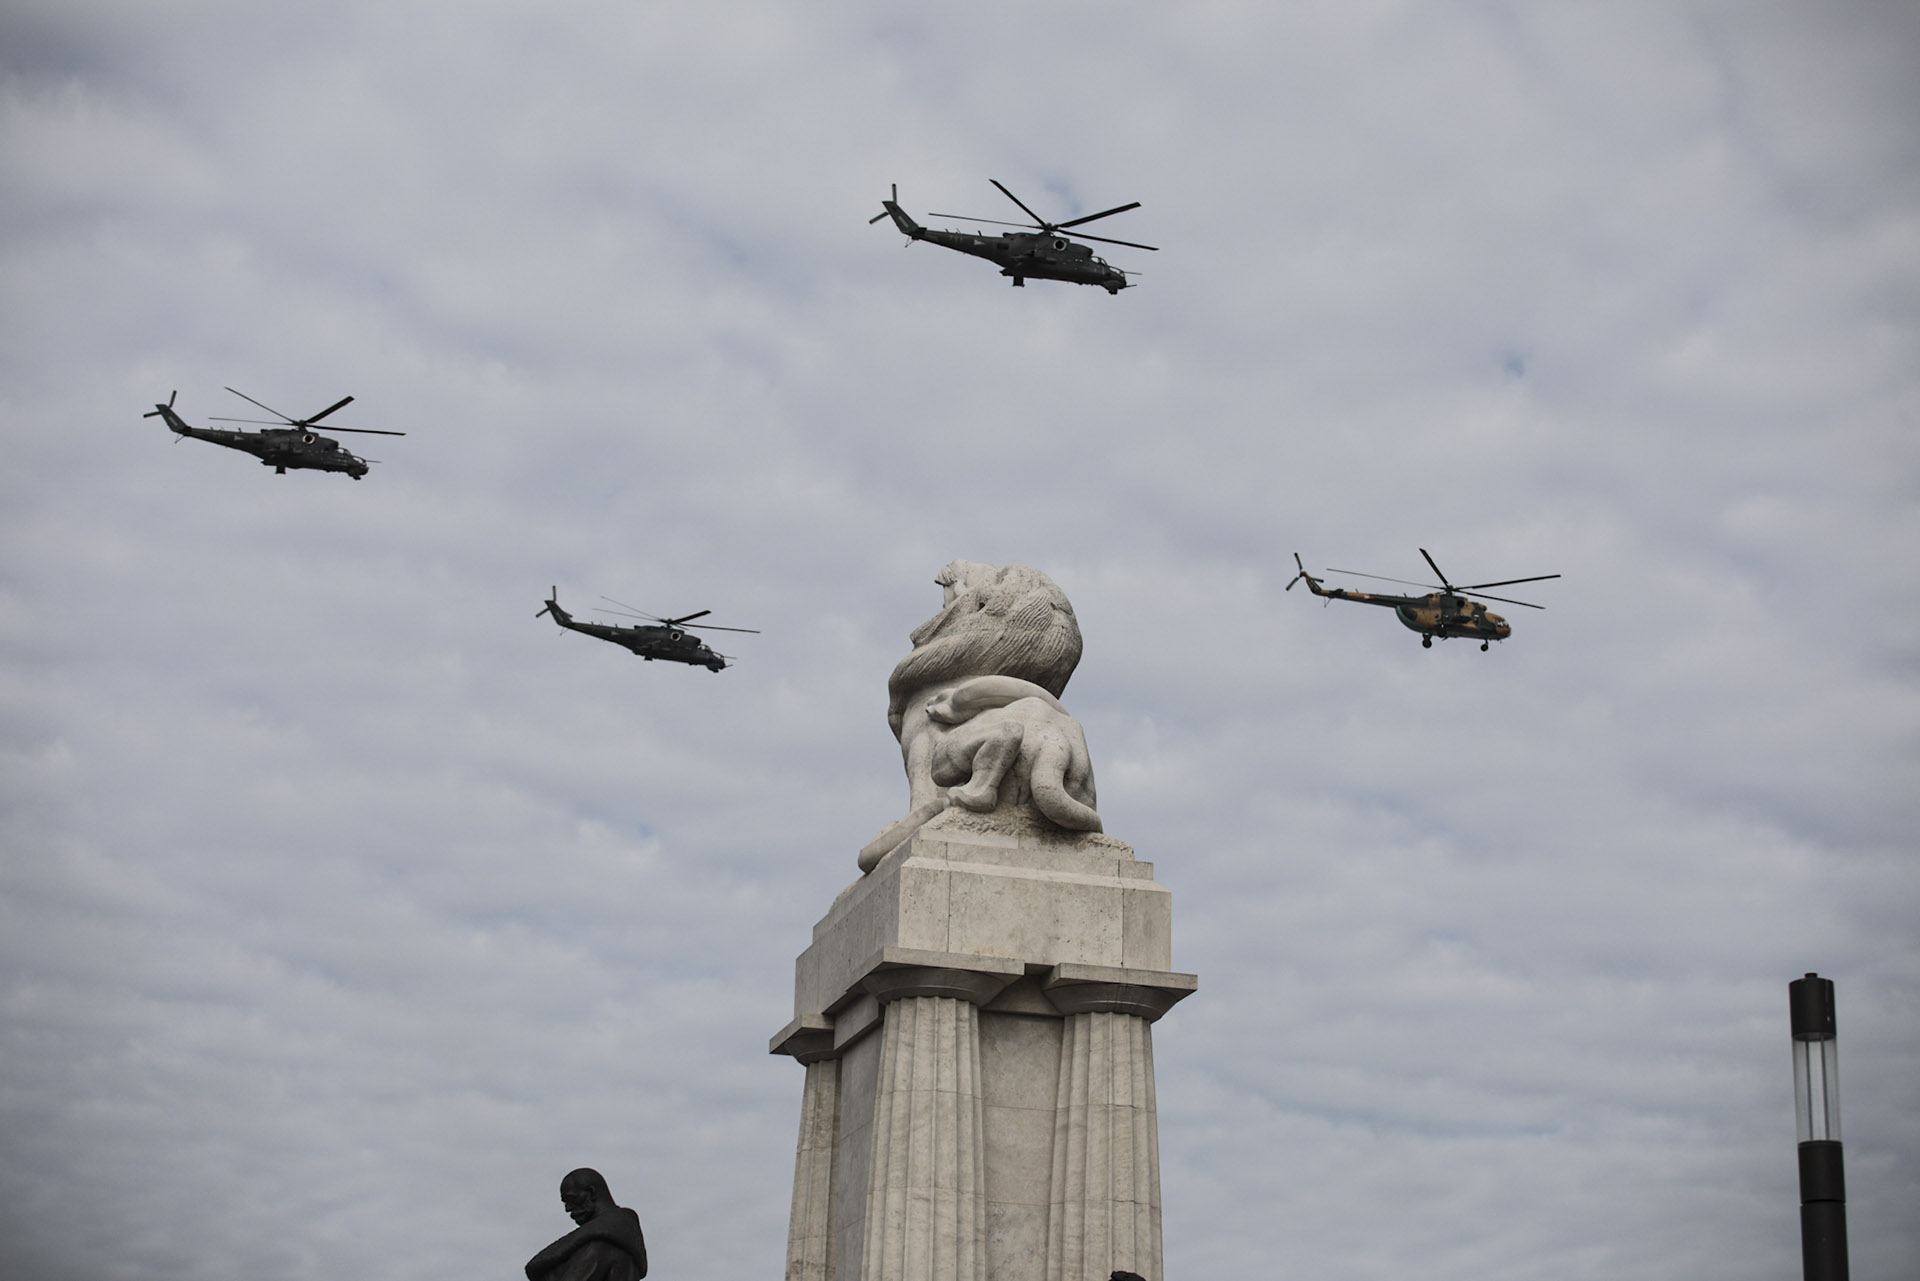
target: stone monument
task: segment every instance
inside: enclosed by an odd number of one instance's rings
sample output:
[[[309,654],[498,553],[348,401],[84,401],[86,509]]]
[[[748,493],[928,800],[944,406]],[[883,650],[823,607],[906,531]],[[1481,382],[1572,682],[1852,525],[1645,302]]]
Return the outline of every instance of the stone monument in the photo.
[[[1065,595],[1039,570],[952,561],[936,579],[946,594],[941,611],[910,634],[914,647],[889,678],[889,722],[899,740],[909,781],[909,810],[858,854],[860,877],[838,896],[796,964],[795,1015],[770,1046],[806,1065],[785,1276],[790,1281],[1102,1281],[1120,1271],[1162,1281],[1161,1216],[1151,1024],[1198,985],[1194,975],[1171,972],[1170,897],[1128,845],[1103,833],[1084,732],[1058,700],[1082,652],[1078,626]]]

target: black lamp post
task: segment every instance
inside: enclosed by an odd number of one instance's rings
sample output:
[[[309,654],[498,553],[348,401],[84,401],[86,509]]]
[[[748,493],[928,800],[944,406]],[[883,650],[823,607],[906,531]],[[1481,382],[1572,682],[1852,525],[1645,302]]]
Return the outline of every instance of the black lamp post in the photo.
[[[1804,1281],[1848,1281],[1848,1267],[1833,982],[1811,973],[1789,983],[1801,1208]]]

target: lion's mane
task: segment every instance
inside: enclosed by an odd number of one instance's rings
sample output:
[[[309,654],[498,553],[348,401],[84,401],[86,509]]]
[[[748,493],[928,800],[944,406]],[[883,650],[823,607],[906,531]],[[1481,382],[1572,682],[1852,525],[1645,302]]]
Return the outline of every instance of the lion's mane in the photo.
[[[1003,675],[1029,680],[1059,698],[1082,655],[1082,639],[1072,607],[1059,587],[1044,572],[1022,565],[1000,567],[959,560],[950,562],[934,580],[945,589],[948,598],[940,611],[910,634],[915,649],[894,668],[889,680],[889,723],[897,739],[901,733],[904,711],[911,694],[932,684],[976,676]]]

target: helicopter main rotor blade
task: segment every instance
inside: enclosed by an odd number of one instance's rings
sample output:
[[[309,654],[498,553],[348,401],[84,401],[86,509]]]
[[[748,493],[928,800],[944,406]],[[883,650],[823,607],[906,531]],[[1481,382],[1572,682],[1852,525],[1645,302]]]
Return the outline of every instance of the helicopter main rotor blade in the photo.
[[[1540,609],[1545,609],[1544,606],[1478,592],[1471,592],[1464,589],[1454,589],[1457,594],[1470,595],[1489,600],[1500,601],[1504,603]]]
[[[1048,223],[1026,205],[998,180],[990,179],[990,182],[1032,218],[1034,222],[1050,232],[1054,229],[1054,224]]]
[[[958,221],[963,221],[1015,227],[1039,227],[1045,224],[1023,223],[1018,223],[994,219],[963,215],[955,215],[930,212],[926,217],[952,219]]]
[[[244,393],[239,392],[231,387],[226,387],[225,389],[269,412],[274,413],[287,424],[298,425],[300,421],[292,418]]]
[[[708,615],[713,611],[706,609],[684,616],[661,620],[671,626],[679,626],[685,624],[688,620]]]
[[[601,598],[632,612],[636,616],[657,621],[665,621],[643,611],[638,611],[637,608],[613,598],[602,595]]]
[[[1471,585],[1458,590],[1467,591],[1487,587],[1507,585],[1558,578],[1559,574],[1544,575]]]
[[[210,416],[209,421],[220,421],[250,423],[279,427],[311,428],[311,421],[305,422],[279,423],[268,420],[259,420],[218,416]],[[323,430],[330,432],[344,432],[362,434],[377,434],[393,436],[403,436],[408,433],[384,430],[351,428],[330,425]]]
[[[1139,207],[1142,202],[1136,201],[1101,212],[1089,215],[1058,224],[1057,227],[1062,229],[1079,225]]]
[[[681,624],[691,629],[704,630],[721,630],[754,634],[760,634],[759,629],[752,629],[706,624]]]
[[[1428,590],[1445,590],[1434,585],[1421,583],[1384,576],[1328,567],[1327,572],[1335,572],[1418,587]]]
[[[317,422],[339,409],[352,402],[356,398],[349,396],[303,421],[309,424]]]
[[[1421,547],[1420,552],[1445,587],[1445,590],[1450,591],[1454,590],[1450,582],[1425,549]]]
[[[1084,233],[1066,232],[1065,229],[1140,206],[1140,202],[1133,203],[1059,224],[1048,223],[1035,216],[1032,225],[975,216],[938,213],[928,213],[928,217],[1015,227],[1033,226],[1046,234],[1066,233],[1075,238],[1131,247],[1158,252],[1157,247]],[[1027,212],[1033,212],[995,180],[990,180]]]
[[[1155,252],[1159,251],[1157,247],[1121,240],[1096,236],[1087,233],[1071,232],[1059,232],[1062,234],[1085,240],[1111,244],[1116,244]]]

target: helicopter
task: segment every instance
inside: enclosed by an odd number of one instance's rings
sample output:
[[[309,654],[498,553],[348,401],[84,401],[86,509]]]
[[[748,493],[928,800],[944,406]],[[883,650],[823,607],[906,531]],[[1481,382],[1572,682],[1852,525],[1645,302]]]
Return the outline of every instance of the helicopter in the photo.
[[[1314,596],[1392,607],[1403,626],[1422,634],[1422,646],[1430,649],[1435,637],[1481,639],[1480,650],[1487,651],[1490,641],[1507,639],[1512,626],[1469,595],[1542,610],[1546,607],[1486,594],[1479,589],[1557,578],[1559,573],[1463,586],[1452,585],[1423,547],[1420,553],[1441,582],[1441,587],[1422,596],[1395,595],[1322,588],[1320,580],[1306,572],[1297,552],[1293,554],[1299,571],[1284,590],[1304,579]],[[1422,587],[1429,585],[1353,571],[1328,569],[1335,572]]]
[[[691,624],[690,620],[710,614],[710,609],[675,618],[662,618],[641,612],[612,599],[603,597],[623,609],[596,611],[651,620],[649,624],[617,625],[580,622],[557,604],[557,588],[552,588],[544,608],[534,616],[550,615],[561,628],[576,631],[620,645],[648,661],[658,659],[705,667],[716,674],[729,665],[728,659],[685,631],[686,627],[758,634],[758,630],[703,624]]]
[[[212,421],[257,422],[268,425],[265,431],[194,428],[183,421],[172,409],[177,389],[165,404],[159,404],[143,417],[160,416],[177,437],[194,438],[252,454],[282,475],[290,468],[344,472],[356,481],[366,474],[371,460],[359,458],[341,447],[337,441],[313,431],[313,425],[354,400],[352,395],[305,419],[293,419],[228,386],[228,391],[280,417],[282,424],[260,420],[213,417]],[[327,430],[403,437],[404,432],[332,427]]]
[[[892,186],[892,198],[883,201],[883,212],[869,220],[870,225],[890,216],[899,230],[913,241],[922,240],[997,263],[1015,287],[1023,287],[1028,277],[1104,287],[1114,297],[1129,284],[1127,274],[1095,256],[1088,246],[1074,243],[1069,237],[1154,251],[1157,247],[1074,232],[1066,229],[1139,207],[1138,201],[1061,223],[1048,222],[1036,214],[997,179],[989,181],[1031,218],[1034,231],[1022,230],[993,235],[929,229],[917,223],[899,206],[897,184]],[[1025,228],[1030,225],[947,214],[932,214],[928,216]]]

